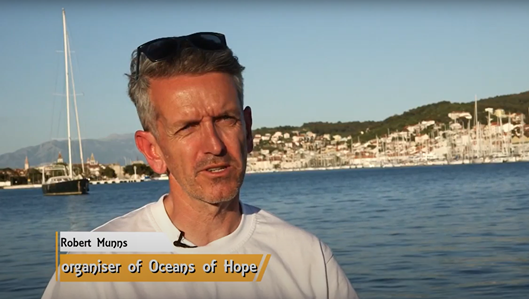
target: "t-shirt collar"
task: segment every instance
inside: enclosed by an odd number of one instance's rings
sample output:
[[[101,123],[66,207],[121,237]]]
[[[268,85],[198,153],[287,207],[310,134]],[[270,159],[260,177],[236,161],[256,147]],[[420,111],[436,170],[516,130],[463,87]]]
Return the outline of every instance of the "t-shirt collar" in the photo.
[[[175,252],[184,254],[189,253],[197,254],[198,253],[213,253],[217,254],[222,253],[228,254],[233,252],[249,239],[255,229],[256,223],[256,219],[255,214],[251,213],[248,206],[241,202],[242,212],[241,222],[235,231],[228,235],[203,246],[192,248],[173,247]],[[162,232],[166,233],[172,242],[178,240],[182,232],[176,228],[169,217],[165,209],[164,202],[164,198],[169,194],[164,194],[151,207],[151,215],[154,221]],[[191,246],[195,246],[184,237],[181,242]]]

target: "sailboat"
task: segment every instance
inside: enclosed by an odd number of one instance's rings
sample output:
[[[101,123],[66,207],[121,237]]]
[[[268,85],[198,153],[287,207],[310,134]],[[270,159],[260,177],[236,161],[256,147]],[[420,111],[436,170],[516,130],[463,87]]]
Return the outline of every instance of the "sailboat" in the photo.
[[[89,190],[89,180],[80,175],[74,178],[73,173],[72,164],[70,124],[70,119],[69,72],[69,44],[66,27],[66,20],[65,11],[63,8],[62,12],[64,48],[66,91],[67,121],[68,143],[69,154],[68,159],[68,172],[63,164],[62,167],[55,166],[50,168],[52,170],[57,170],[62,168],[64,175],[60,176],[53,176],[46,181],[45,178],[46,169],[43,169],[42,173],[43,179],[42,190],[44,195],[74,195],[87,194]],[[83,162],[81,138],[80,134],[79,123],[77,115],[77,108],[76,107],[76,112],[78,135],[80,145],[81,163],[84,173],[84,166]]]

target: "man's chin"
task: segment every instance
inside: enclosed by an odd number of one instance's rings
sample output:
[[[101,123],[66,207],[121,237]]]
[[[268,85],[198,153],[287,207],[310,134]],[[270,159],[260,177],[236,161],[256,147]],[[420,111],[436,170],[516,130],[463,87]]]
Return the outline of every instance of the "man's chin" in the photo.
[[[230,189],[224,188],[210,188],[212,189],[208,190],[206,194],[202,197],[204,201],[212,204],[216,204],[229,202],[233,200],[237,197],[238,193],[238,189],[234,188],[228,188]]]
[[[241,185],[240,179],[239,179],[232,176],[228,177],[223,177],[211,178],[199,177],[195,182],[196,186],[195,190],[199,192],[192,196],[202,201],[213,204],[229,202],[238,196]]]

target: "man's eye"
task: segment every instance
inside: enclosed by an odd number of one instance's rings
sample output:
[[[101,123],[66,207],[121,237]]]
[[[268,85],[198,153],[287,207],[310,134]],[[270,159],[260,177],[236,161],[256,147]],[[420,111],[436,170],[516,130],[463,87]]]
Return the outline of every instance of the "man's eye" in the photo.
[[[224,122],[228,121],[229,122],[234,122],[236,119],[234,117],[230,116],[225,115],[227,116],[222,116],[219,120]]]
[[[194,127],[198,125],[197,123],[189,123],[191,124],[187,124],[181,128],[180,129],[179,131],[184,131]]]

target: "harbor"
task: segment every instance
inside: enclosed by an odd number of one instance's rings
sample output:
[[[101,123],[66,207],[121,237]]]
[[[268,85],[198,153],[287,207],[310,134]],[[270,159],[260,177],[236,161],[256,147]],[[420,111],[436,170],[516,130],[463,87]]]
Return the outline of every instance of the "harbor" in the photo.
[[[167,176],[163,176],[152,179],[148,177],[144,176],[135,178],[131,178],[127,179],[126,178],[118,179],[118,178],[102,180],[89,180],[90,185],[116,184],[133,183],[137,183],[153,181],[157,181],[169,179]],[[0,189],[10,190],[23,189],[28,189],[41,188],[43,184],[28,184],[14,185],[10,185],[5,182],[0,182]]]
[[[338,298],[349,281],[360,299],[416,298],[521,299],[529,298],[529,192],[527,186],[529,163],[529,39],[529,2],[462,3],[360,2],[313,3],[302,6],[260,2],[164,3],[137,5],[53,1],[49,3],[11,2],[0,10],[4,24],[0,146],[0,240],[0,298],[32,299],[138,297],[294,298],[299,297]],[[234,254],[272,254],[258,265],[259,273],[236,273],[257,276],[258,283],[239,284],[179,275],[172,266],[142,282],[128,272],[148,271],[148,262],[167,249],[176,253]],[[141,253],[140,260],[110,262],[123,270],[123,278],[72,266],[109,265],[108,261],[86,254],[92,261],[72,261],[70,252],[89,253],[84,233],[96,231],[106,234],[92,253],[105,248],[111,253]],[[150,242],[141,232],[156,232],[169,238],[169,247],[135,248]],[[216,258],[209,269],[195,263],[199,276],[224,262]],[[86,287],[62,284],[86,279],[100,281]],[[125,247],[125,233],[136,233]],[[74,234],[76,243],[65,244]]]
[[[248,170],[258,172],[268,171],[321,169],[391,167],[496,163],[519,162],[529,161],[529,143],[528,132],[529,128],[526,124],[527,115],[520,113],[508,113],[503,109],[486,107],[482,113],[486,113],[486,123],[482,124],[478,119],[480,114],[476,98],[474,104],[474,113],[456,111],[448,112],[449,124],[432,120],[422,120],[418,124],[405,126],[401,129],[392,131],[388,130],[386,134],[361,142],[359,136],[348,136],[325,134],[316,134],[310,131],[304,132],[297,131],[256,134],[253,140],[254,150],[248,158]],[[363,135],[368,132],[361,131],[358,135]]]
[[[529,141],[528,134],[529,126],[525,124],[526,115],[521,113],[507,113],[502,109],[486,108],[487,124],[481,124],[471,113],[454,111],[448,115],[453,121],[448,124],[425,120],[416,125],[409,125],[398,131],[391,132],[361,143],[359,137],[324,134],[316,134],[310,131],[277,131],[272,134],[254,134],[253,142],[254,150],[248,155],[246,173],[250,174],[278,172],[313,171],[345,169],[382,168],[450,165],[487,164],[529,162]],[[90,185],[132,183],[147,182],[153,180],[168,180],[167,174],[156,174],[142,159],[137,159],[124,166],[117,163],[104,164],[97,161],[92,153],[85,163],[76,164],[66,163],[59,151],[57,160],[51,163],[30,167],[27,156],[24,169],[0,169],[0,189],[39,188],[45,174],[52,175],[50,169],[62,169],[62,173],[72,173],[72,178],[86,177]],[[474,115],[477,114],[477,102]]]

